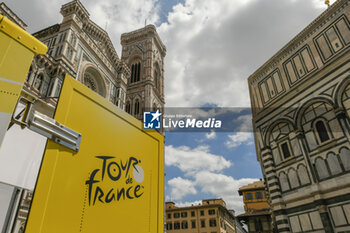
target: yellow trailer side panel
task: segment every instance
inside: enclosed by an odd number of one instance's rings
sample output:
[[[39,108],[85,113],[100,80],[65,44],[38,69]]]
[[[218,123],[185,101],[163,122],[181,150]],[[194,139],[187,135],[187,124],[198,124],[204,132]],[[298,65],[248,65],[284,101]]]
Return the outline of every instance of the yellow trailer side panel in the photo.
[[[116,107],[105,99],[70,77],[66,77],[55,116],[55,120],[82,134],[81,146],[79,152],[74,152],[51,141],[48,142],[36,187],[26,229],[26,233],[71,233],[76,232],[97,233],[110,232],[133,233],[144,233],[148,232],[157,233],[163,232],[163,217],[164,137],[155,131],[143,131],[141,122]]]

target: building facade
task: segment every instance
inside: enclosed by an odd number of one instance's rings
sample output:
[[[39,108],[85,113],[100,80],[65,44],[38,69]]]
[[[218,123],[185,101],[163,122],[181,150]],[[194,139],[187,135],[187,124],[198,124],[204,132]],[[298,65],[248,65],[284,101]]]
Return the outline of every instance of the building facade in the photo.
[[[47,45],[48,51],[46,55],[36,56],[29,71],[25,86],[25,90],[36,95],[54,105],[59,94],[65,75],[70,75],[120,108],[141,119],[143,110],[153,108],[164,108],[164,58],[166,54],[166,49],[158,35],[154,26],[150,25],[132,32],[121,35],[122,49],[122,58],[120,59],[106,31],[90,20],[88,12],[79,0],[74,0],[60,7],[63,18],[62,23],[51,26],[33,34],[37,38]]]
[[[257,158],[260,163],[265,181],[274,220],[279,232],[350,232],[350,52],[350,0],[338,0],[333,4],[253,74],[248,79],[251,101]]]
[[[165,217],[165,228],[167,233],[175,232],[184,233],[225,233],[246,232],[239,223],[240,222],[236,221],[235,222],[234,211],[227,210],[225,201],[221,199],[211,199],[207,200],[203,200],[201,204],[183,207],[177,207],[174,202],[166,202]]]
[[[238,191],[239,195],[243,197],[245,213],[241,214],[237,216],[238,220],[244,222],[248,227],[249,233],[256,233],[261,232],[268,233],[273,232],[272,222],[270,208],[267,197],[265,189],[264,181],[260,180],[247,185],[241,187]]]

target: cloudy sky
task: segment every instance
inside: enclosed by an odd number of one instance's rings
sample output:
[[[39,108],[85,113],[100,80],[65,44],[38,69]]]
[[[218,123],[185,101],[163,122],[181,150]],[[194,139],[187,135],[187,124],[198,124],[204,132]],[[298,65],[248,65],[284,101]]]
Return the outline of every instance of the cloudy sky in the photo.
[[[247,78],[260,66],[305,27],[325,9],[324,0],[153,0],[81,0],[89,12],[92,20],[107,30],[120,56],[120,34],[142,27],[146,24],[154,23],[167,49],[165,68],[166,106],[177,107],[215,106],[222,107],[249,107],[250,102],[247,84]],[[210,132],[206,133],[170,133],[166,135],[166,199],[181,204],[192,203],[205,198],[223,197],[228,205],[239,213],[244,209],[237,191],[239,187],[262,177],[256,158],[252,134],[245,132],[219,133]],[[34,32],[61,21],[60,6],[69,0],[4,0],[28,25],[28,32]],[[244,122],[250,125],[250,116],[246,116]]]

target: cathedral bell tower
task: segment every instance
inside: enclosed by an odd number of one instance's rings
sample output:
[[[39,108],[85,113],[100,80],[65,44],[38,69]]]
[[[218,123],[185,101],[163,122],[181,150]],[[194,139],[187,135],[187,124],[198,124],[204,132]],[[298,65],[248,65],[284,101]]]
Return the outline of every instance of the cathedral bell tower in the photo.
[[[142,114],[144,110],[148,111],[158,109],[162,111],[165,103],[164,98],[164,58],[166,54],[166,48],[160,39],[154,25],[148,25],[141,29],[127,33],[121,34],[122,55],[121,59],[127,64],[131,72],[127,83],[126,106],[125,111],[142,120]]]

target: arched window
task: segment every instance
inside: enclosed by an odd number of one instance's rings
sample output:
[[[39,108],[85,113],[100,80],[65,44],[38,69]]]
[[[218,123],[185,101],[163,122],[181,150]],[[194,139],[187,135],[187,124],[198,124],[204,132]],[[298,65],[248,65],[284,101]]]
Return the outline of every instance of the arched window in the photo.
[[[334,153],[329,153],[327,158],[327,162],[329,166],[331,174],[334,175],[336,175],[342,172],[338,158]]]
[[[155,87],[159,92],[160,90],[160,80],[158,72],[155,70],[154,73],[154,83]]]
[[[130,114],[131,114],[131,108],[129,100],[126,104],[125,111]]]
[[[316,169],[318,176],[320,179],[324,179],[330,176],[330,175],[327,168],[325,161],[321,158],[317,158],[315,164]]]
[[[97,85],[95,81],[91,76],[90,74],[86,74],[84,77],[84,81],[86,86],[92,90],[96,92],[97,90]]]
[[[340,158],[344,167],[345,170],[348,171],[350,170],[350,150],[347,148],[344,147],[340,149]]]
[[[140,111],[139,110],[140,107],[139,100],[137,99],[134,104],[134,114],[135,116],[139,115]]]
[[[35,80],[33,87],[37,90],[39,91],[42,85],[43,81],[44,78],[42,73],[40,73]]]
[[[293,127],[290,123],[282,122],[273,127],[271,131],[270,130],[266,137],[270,139],[267,142],[271,148],[275,163],[278,164],[282,162],[283,160],[290,159],[292,156],[297,155],[294,150],[296,147],[291,147],[291,142],[289,138],[290,133],[293,132]]]
[[[310,183],[310,179],[306,168],[304,165],[300,165],[298,168],[298,173],[300,180],[301,184],[304,185],[308,184]]]
[[[131,78],[130,82],[132,83],[140,81],[141,68],[141,64],[142,63],[138,62],[134,64],[132,64],[131,69]]]
[[[326,141],[330,139],[329,135],[328,134],[327,129],[324,122],[322,120],[318,120],[315,124],[315,126],[319,139],[321,143]]]
[[[103,79],[97,68],[90,66],[84,71],[83,77],[83,81],[84,83],[87,87],[101,95],[101,96],[106,97],[105,85]]]
[[[282,192],[283,191],[288,191],[290,189],[288,181],[288,179],[285,173],[281,172],[283,173],[280,173],[279,178],[279,180]]]
[[[291,186],[292,189],[295,188],[299,187],[300,185],[297,175],[296,171],[294,169],[290,169],[288,172],[288,176]]]

